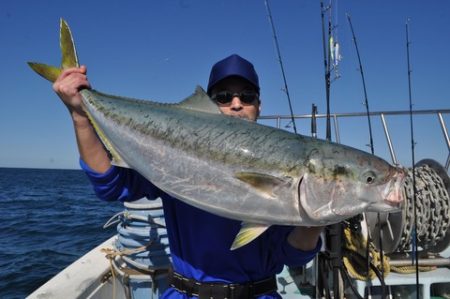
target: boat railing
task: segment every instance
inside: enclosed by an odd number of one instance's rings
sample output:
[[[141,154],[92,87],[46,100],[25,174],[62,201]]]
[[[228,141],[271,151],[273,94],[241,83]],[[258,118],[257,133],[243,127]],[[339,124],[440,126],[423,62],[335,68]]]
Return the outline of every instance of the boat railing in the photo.
[[[430,110],[412,110],[413,117],[429,117],[425,120],[427,129],[431,132],[439,131],[439,127],[442,134],[440,138],[443,138],[444,143],[446,146],[446,150],[441,151],[447,155],[444,159],[440,159],[445,165],[446,170],[449,171],[450,161],[450,140],[447,126],[445,120],[446,117],[450,117],[450,109],[434,109]],[[386,143],[392,163],[399,164],[396,151],[393,144],[393,138],[390,132],[392,128],[388,126],[387,118],[395,116],[409,116],[404,120],[409,122],[410,110],[405,110],[403,111],[378,111],[369,113],[371,119],[379,118],[380,124],[384,133]],[[260,122],[267,123],[278,128],[290,129],[289,123],[294,119],[310,121],[314,118],[312,114],[292,115],[268,115],[260,117]],[[334,141],[341,144],[341,137],[340,120],[350,118],[355,119],[359,122],[367,122],[367,118],[368,116],[366,112],[353,112],[349,113],[332,113],[330,116],[334,129]],[[316,120],[325,120],[327,116],[326,114],[315,114],[314,116]],[[437,118],[438,122],[438,126],[429,126],[434,123],[428,118]],[[405,128],[405,124],[408,131],[403,130],[403,134],[410,133],[409,124],[404,123],[402,128]],[[287,126],[283,124],[287,122]]]

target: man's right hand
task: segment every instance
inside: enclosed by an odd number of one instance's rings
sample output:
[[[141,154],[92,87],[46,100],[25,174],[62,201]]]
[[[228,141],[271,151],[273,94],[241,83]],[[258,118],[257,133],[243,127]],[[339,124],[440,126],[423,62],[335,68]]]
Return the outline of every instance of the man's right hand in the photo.
[[[80,121],[86,121],[87,117],[85,113],[82,108],[82,100],[81,95],[79,91],[86,88],[90,89],[91,87],[86,75],[87,74],[87,70],[86,66],[82,66],[78,68],[73,68],[65,69],[53,84],[53,89],[58,95],[68,109],[72,117],[75,122]]]

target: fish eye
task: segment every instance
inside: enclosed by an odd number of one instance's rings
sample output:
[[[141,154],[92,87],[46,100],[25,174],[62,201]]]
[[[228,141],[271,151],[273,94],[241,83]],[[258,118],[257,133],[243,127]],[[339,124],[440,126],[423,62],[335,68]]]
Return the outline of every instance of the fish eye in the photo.
[[[365,183],[369,184],[373,184],[375,182],[376,178],[376,174],[372,171],[368,171],[364,173],[362,178]]]

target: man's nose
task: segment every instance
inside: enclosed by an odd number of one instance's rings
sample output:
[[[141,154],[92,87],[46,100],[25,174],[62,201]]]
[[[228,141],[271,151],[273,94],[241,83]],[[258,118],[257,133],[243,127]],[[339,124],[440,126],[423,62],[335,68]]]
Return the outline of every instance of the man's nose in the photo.
[[[234,96],[232,99],[231,103],[230,108],[234,110],[241,110],[243,107],[242,103],[239,97],[238,96]]]

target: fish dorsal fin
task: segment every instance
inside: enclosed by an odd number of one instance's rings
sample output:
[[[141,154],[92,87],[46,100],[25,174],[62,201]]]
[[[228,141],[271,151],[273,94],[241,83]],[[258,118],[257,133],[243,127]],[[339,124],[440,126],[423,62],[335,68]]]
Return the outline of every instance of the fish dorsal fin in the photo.
[[[281,178],[274,176],[262,173],[252,172],[237,172],[234,177],[248,184],[264,194],[269,197],[274,198],[273,190],[279,186],[289,184],[292,180],[288,178]]]
[[[230,249],[230,250],[234,250],[239,248],[249,243],[255,239],[259,236],[269,228],[269,225],[265,224],[261,224],[247,223],[244,222],[239,232],[236,236]]]
[[[212,101],[205,91],[199,86],[197,86],[194,93],[190,96],[184,100],[179,103],[178,105],[183,108],[193,110],[209,113],[216,114],[222,114],[222,113],[216,103]]]

